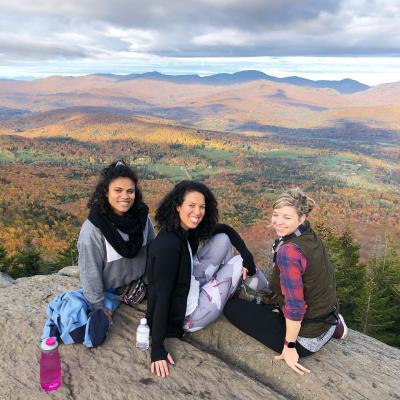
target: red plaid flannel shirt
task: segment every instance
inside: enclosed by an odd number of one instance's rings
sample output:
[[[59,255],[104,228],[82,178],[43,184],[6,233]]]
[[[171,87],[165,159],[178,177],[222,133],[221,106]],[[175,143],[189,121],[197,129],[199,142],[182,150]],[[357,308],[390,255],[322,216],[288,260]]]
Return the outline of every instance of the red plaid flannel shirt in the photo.
[[[283,311],[285,318],[296,321],[302,321],[307,308],[307,305],[304,300],[303,281],[302,276],[306,269],[307,265],[307,260],[302,250],[295,243],[287,243],[280,247],[277,253],[276,261],[277,265],[280,270],[280,284],[282,293],[284,297],[284,302]]]

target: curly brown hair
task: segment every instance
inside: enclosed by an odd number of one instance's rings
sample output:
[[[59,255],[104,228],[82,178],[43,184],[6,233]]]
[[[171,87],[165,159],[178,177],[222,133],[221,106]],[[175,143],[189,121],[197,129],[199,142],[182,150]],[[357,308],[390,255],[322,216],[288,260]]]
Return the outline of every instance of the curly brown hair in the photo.
[[[96,209],[103,213],[105,213],[110,210],[110,207],[107,196],[110,183],[114,180],[121,177],[128,178],[134,182],[135,188],[135,200],[130,212],[135,212],[143,207],[143,196],[138,184],[139,182],[136,172],[123,160],[119,160],[112,163],[102,170],[97,184],[94,191],[90,197],[87,204],[89,209]]]
[[[198,192],[204,195],[205,201],[205,214],[200,224],[190,232],[200,240],[205,240],[211,237],[216,227],[218,220],[218,214],[217,201],[211,190],[204,184],[196,181],[184,180],[179,183],[164,197],[156,211],[155,219],[159,229],[163,229],[170,231],[179,230],[181,227],[181,223],[177,207],[183,204],[186,194],[192,192]]]

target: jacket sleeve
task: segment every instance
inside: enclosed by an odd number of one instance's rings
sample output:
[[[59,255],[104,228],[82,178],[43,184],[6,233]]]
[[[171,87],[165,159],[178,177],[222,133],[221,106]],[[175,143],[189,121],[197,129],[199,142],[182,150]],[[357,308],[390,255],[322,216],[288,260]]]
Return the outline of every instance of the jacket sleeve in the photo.
[[[240,254],[243,259],[243,265],[248,271],[250,277],[256,273],[256,267],[254,261],[254,259],[252,254],[247,247],[245,243],[239,234],[233,228],[228,225],[224,224],[217,224],[216,231],[215,229],[214,234],[225,233],[229,238],[232,244]]]
[[[150,254],[152,265],[152,281],[154,293],[154,299],[152,321],[152,338],[151,361],[167,360],[167,352],[164,347],[164,341],[167,331],[169,312],[172,294],[174,289],[177,275],[182,256],[182,250],[175,243],[172,245],[166,241],[160,241],[157,246],[153,254]]]
[[[280,247],[277,254],[276,262],[280,271],[280,284],[282,293],[284,297],[284,305],[282,309],[285,318],[295,321],[302,321],[306,312],[307,306],[304,297],[304,286],[302,277],[307,267],[307,259],[302,250],[295,243],[287,243]]]
[[[150,218],[151,217],[148,217],[147,228],[147,238],[146,243],[149,244],[153,241],[156,235],[155,236],[155,232],[153,224]]]
[[[90,222],[85,222],[82,227],[78,241],[78,266],[80,274],[80,279],[83,285],[84,295],[94,308],[105,308],[103,302],[104,298],[103,277],[103,271],[104,261],[106,256],[105,251],[105,247],[102,239],[102,235],[94,229],[90,229]]]

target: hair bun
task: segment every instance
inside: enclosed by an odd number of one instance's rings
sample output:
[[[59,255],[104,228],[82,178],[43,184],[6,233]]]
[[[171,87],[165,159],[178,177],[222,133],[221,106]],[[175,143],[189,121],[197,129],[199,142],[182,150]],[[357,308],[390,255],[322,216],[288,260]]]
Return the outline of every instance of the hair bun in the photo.
[[[290,189],[280,195],[273,205],[273,208],[280,208],[285,206],[289,206],[294,207],[299,215],[308,215],[313,209],[316,203],[312,198],[308,196],[298,187],[296,188]]]

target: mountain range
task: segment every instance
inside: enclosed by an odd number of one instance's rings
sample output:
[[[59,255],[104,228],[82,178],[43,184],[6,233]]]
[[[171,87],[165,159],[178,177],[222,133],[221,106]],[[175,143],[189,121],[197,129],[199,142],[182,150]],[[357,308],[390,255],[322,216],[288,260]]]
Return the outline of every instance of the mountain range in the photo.
[[[89,75],[90,76],[104,77],[118,81],[143,80],[155,80],[174,83],[187,84],[224,85],[232,85],[261,80],[282,83],[286,83],[298,86],[318,88],[330,88],[336,90],[337,92],[346,94],[360,92],[370,88],[371,87],[352,79],[332,80],[311,80],[296,76],[292,76],[281,78],[275,77],[256,70],[246,70],[233,73],[220,73],[207,76],[201,76],[196,74],[174,75],[163,74],[159,72],[155,71],[143,73],[134,73],[125,75],[121,75],[108,73],[101,73]],[[15,81],[10,79],[0,79],[0,81]],[[31,81],[33,79],[19,79]]]
[[[10,119],[18,119],[24,115],[52,110],[81,107],[101,107],[109,111],[151,116],[180,124],[206,129],[231,131],[244,124],[255,126],[276,126],[290,128],[319,128],[340,125],[344,120],[382,129],[400,129],[400,83],[384,84],[372,87],[347,79],[340,81],[312,81],[297,77],[280,78],[272,77],[258,71],[243,71],[235,74],[219,74],[206,77],[195,75],[169,76],[154,72],[126,75],[98,74],[75,77],[56,76],[30,81],[0,80],[0,128]]]
[[[187,75],[178,75],[176,76],[163,74],[156,71],[139,74],[134,73],[129,75],[99,74],[99,76],[107,76],[116,80],[121,81],[144,79],[157,80],[175,83],[188,84],[225,85],[231,85],[260,80],[282,83],[286,83],[298,86],[320,88],[330,88],[342,93],[353,93],[366,90],[371,87],[355,80],[349,79],[345,79],[337,81],[333,80],[319,80],[315,81],[295,76],[291,76],[283,78],[275,77],[256,70],[246,70],[230,74],[228,73],[221,73],[203,77],[195,74]]]

